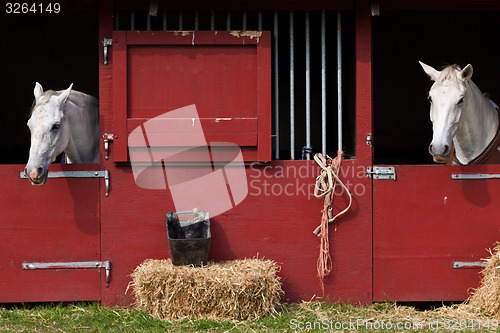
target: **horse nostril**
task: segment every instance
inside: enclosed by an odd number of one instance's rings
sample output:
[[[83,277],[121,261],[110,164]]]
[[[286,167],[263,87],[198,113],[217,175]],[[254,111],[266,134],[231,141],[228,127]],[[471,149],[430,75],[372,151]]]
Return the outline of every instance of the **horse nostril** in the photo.
[[[431,143],[429,146],[429,153],[432,154],[433,154],[433,146]]]
[[[41,166],[37,168],[38,178],[41,177],[44,171],[44,168]]]
[[[447,145],[445,145],[444,149],[445,147],[444,151],[444,155],[447,155],[449,150],[449,146]]]

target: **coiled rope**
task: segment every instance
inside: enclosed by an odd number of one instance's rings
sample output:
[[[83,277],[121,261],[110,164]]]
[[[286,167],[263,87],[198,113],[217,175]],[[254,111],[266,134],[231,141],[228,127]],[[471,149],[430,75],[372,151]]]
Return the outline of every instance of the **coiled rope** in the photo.
[[[321,238],[320,249],[320,254],[317,263],[317,268],[318,276],[321,282],[321,286],[324,292],[324,279],[331,272],[332,266],[332,262],[329,249],[328,224],[333,223],[336,219],[344,214],[350,209],[352,202],[352,196],[345,184],[340,180],[339,175],[343,153],[342,151],[338,151],[336,158],[332,159],[328,155],[324,156],[321,153],[315,154],[314,159],[321,169],[320,173],[316,179],[314,194],[317,199],[324,198],[324,206],[322,212],[321,224],[315,229],[313,233]],[[346,208],[334,216],[332,206],[337,184],[341,186],[347,194],[349,198],[349,203]]]

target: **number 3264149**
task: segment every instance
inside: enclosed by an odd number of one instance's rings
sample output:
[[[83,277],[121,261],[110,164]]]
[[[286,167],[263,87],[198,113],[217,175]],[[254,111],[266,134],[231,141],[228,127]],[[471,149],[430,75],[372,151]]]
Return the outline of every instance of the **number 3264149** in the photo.
[[[44,13],[51,14],[55,14],[60,13],[61,9],[60,3],[21,3],[15,2],[11,3],[6,3],[5,12],[8,14],[40,14]]]

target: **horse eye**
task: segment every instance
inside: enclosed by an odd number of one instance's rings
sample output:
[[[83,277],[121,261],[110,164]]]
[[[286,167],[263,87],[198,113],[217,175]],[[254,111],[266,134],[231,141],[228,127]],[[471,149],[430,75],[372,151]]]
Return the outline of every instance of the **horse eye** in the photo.
[[[60,123],[57,123],[53,124],[53,125],[51,129],[51,131],[57,131],[60,127]]]
[[[464,100],[464,97],[461,97],[457,103],[457,105],[462,104]]]

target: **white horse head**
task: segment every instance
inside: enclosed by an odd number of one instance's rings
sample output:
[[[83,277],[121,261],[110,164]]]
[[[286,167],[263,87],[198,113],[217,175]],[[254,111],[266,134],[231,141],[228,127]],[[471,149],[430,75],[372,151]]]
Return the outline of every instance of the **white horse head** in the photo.
[[[493,105],[481,92],[471,79],[473,72],[473,67],[469,63],[463,70],[455,64],[439,71],[421,62],[420,64],[424,70],[434,82],[429,92],[428,96],[430,103],[430,117],[433,127],[433,137],[428,149],[436,163],[447,163],[451,153],[454,148],[456,157],[461,164],[467,164],[480,154],[495,136],[498,125],[498,115]]]
[[[25,169],[25,173],[34,185],[44,185],[47,178],[49,166],[62,151],[66,153],[70,162],[81,163],[98,162],[99,154],[99,125],[97,101],[93,97],[72,90],[72,83],[67,90],[55,91],[51,90],[44,92],[42,86],[37,82],[34,89],[35,101],[28,124],[31,134],[31,144],[28,161]]]

